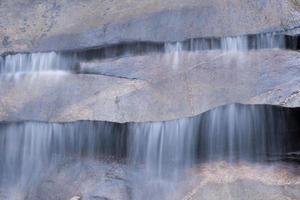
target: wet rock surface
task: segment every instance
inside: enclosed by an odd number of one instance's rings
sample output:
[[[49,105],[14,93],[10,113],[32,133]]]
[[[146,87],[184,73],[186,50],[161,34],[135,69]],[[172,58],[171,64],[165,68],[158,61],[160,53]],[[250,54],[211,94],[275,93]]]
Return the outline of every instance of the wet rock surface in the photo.
[[[180,179],[176,185],[176,193],[172,190],[168,191],[164,191],[164,196],[157,196],[161,199],[188,200],[208,199],[219,200],[235,200],[239,199],[248,200],[252,199],[263,200],[282,200],[299,199],[300,195],[299,191],[300,185],[299,166],[285,163],[279,163],[253,164],[245,162],[241,163],[230,163],[223,161],[217,161],[210,163],[204,163],[187,170],[185,177]],[[27,193],[19,193],[19,199],[42,199],[49,200],[56,199],[105,200],[109,199],[124,200],[132,199],[132,195],[136,193],[145,193],[144,199],[156,199],[154,195],[159,195],[160,190],[156,187],[166,180],[147,181],[144,177],[144,183],[132,184],[132,180],[139,176],[143,177],[136,169],[132,169],[125,167],[122,163],[90,160],[83,159],[79,163],[74,160],[65,163],[54,170],[54,168],[46,170],[44,175],[44,179],[38,187],[34,187]],[[0,194],[2,198],[7,198],[7,191],[3,190]]]
[[[160,121],[195,115],[221,105],[237,102],[241,103],[270,104],[295,107],[299,106],[299,95],[300,82],[299,78],[300,70],[300,54],[295,51],[272,49],[237,52],[210,51],[170,53],[163,54],[155,53],[142,56],[125,57],[80,63],[80,68],[93,74],[74,74],[66,72],[48,72],[8,75],[2,74],[0,80],[1,84],[0,91],[0,120],[5,121],[12,121],[31,120],[60,122],[82,120],[98,120],[122,122],[131,121]]]
[[[254,0],[250,1],[228,0],[164,0],[132,0],[124,1],[116,0],[60,1],[38,0],[31,1],[13,0],[2,0],[0,4],[0,52],[9,56],[0,56],[0,119],[1,123],[0,160],[0,199],[25,200],[55,200],[59,199],[80,200],[154,200],[158,199],[191,200],[205,199],[216,200],[293,200],[300,199],[299,148],[298,131],[299,108],[291,109],[278,108],[275,114],[270,109],[260,110],[250,106],[245,110],[242,105],[231,103],[262,104],[270,104],[288,107],[298,107],[300,103],[300,53],[289,49],[299,49],[300,17],[300,0]],[[91,122],[88,120],[120,122],[162,121],[162,122],[138,124],[132,123],[108,125],[110,122]],[[38,52],[51,50],[59,51],[72,50],[68,52],[39,53],[10,56],[17,52]],[[201,51],[194,49],[192,38],[199,38]],[[211,109],[196,121],[187,117],[197,115]],[[227,107],[214,108],[226,104],[232,104]],[[61,123],[44,124],[37,121]],[[64,123],[85,120],[76,124]],[[218,39],[218,48],[212,48]],[[251,34],[246,37],[229,37],[246,35]]]
[[[74,200],[111,200],[109,199],[123,200],[130,199],[128,196],[128,184],[126,176],[127,167],[123,164],[109,159],[96,160],[84,158],[79,159],[75,158],[60,163],[56,165],[52,164],[48,168],[44,170],[42,175],[40,176],[41,180],[38,185],[32,184],[27,186],[30,188],[22,189],[15,187],[15,191],[6,190],[6,188],[2,188],[1,194],[3,199],[11,199],[11,194],[13,198],[19,197],[17,199],[36,200],[43,199],[48,200],[67,199]],[[20,193],[17,196],[16,193]]]

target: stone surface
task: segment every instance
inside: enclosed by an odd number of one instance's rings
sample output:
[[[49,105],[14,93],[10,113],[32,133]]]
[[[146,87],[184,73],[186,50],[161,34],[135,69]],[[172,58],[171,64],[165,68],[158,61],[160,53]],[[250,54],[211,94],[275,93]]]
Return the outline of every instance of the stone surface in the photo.
[[[300,72],[300,52],[274,49],[243,52],[233,52],[211,51],[187,52],[163,54],[153,54],[81,63],[81,68],[95,74],[76,74],[52,72],[48,73],[36,73],[11,76],[7,75],[0,75],[0,121],[15,121],[30,120],[60,122],[83,120],[96,120],[122,122],[135,121],[156,121],[176,119],[182,117],[193,116],[218,106],[233,103],[243,103],[270,104],[286,106],[299,106]]]
[[[227,200],[248,200],[252,199],[261,200],[282,200],[299,199],[300,197],[299,188],[300,190],[299,166],[295,165],[294,168],[292,165],[280,164],[259,164],[239,163],[231,164],[221,161],[204,164],[194,171],[192,172],[194,178],[199,182],[194,185],[194,189],[187,193],[187,195],[181,200],[194,200],[207,199],[218,200],[222,199]]]
[[[68,199],[73,200],[75,194],[83,200],[130,200],[136,191],[141,192],[150,191],[151,193],[145,194],[144,199],[163,199],[186,200],[199,200],[203,199],[220,200],[296,200],[300,198],[300,182],[299,165],[294,165],[286,163],[276,163],[256,164],[244,162],[236,163],[230,163],[223,161],[216,161],[209,163],[203,163],[188,169],[184,178],[177,179],[175,192],[170,188],[164,191],[166,195],[159,198],[154,198],[157,192],[163,192],[154,186],[159,183],[160,179],[158,178],[157,182],[150,182],[145,178],[145,174],[139,172],[134,168],[129,168],[118,162],[110,162],[80,158],[79,163],[76,159],[63,163],[56,168],[51,166],[44,171],[43,178],[41,182],[37,187],[33,187],[25,193],[20,192],[18,199],[23,199],[38,200],[42,199],[47,200]],[[0,190],[0,197],[4,199],[8,199],[7,189]],[[143,181],[144,185],[134,185],[133,182],[137,176]],[[172,180],[163,180],[165,183]],[[136,176],[131,176],[135,173]]]
[[[193,197],[189,200],[199,200],[203,199],[218,200],[248,200],[252,199],[259,200],[282,200],[299,199],[299,193],[295,192],[300,189],[300,185],[292,186],[294,185],[280,186],[272,186],[263,184],[259,182],[246,180],[239,180],[233,183],[223,184],[209,184],[205,186]]]
[[[31,200],[56,200],[60,199],[67,200],[108,200],[112,199],[117,200],[125,200],[130,199],[128,196],[128,192],[126,176],[126,167],[122,164],[115,161],[107,161],[84,158],[74,158],[58,164],[58,166],[54,161],[46,168],[44,170],[41,176],[41,180],[38,185],[32,184],[28,184],[28,186],[25,190],[15,187],[13,191],[1,187],[0,194],[1,199],[15,199],[16,197],[20,200],[30,199]],[[12,192],[12,196],[10,196],[10,192]]]
[[[274,31],[297,30],[293,34],[299,33],[296,28],[300,25],[299,3],[295,0],[254,0],[250,1],[230,0],[188,0],[184,1],[174,0],[131,0],[123,1],[119,0],[103,1],[93,0],[83,1],[77,0],[73,1],[69,0],[58,1],[42,0],[29,1],[17,0],[1,0],[0,5],[0,52],[15,51],[41,51],[84,48],[100,46],[127,41],[177,41],[193,37],[202,37],[225,36]]]

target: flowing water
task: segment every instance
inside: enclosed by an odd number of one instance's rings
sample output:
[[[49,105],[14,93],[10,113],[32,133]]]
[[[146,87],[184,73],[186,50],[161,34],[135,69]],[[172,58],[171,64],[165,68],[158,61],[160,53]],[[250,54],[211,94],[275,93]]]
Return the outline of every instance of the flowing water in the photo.
[[[80,62],[84,62],[88,60],[102,59],[114,57],[126,56],[157,52],[163,52],[170,55],[168,57],[173,68],[177,70],[180,57],[180,52],[184,50],[191,51],[207,50],[220,49],[224,51],[234,52],[247,51],[245,50],[268,48],[285,48],[286,46],[284,36],[273,33],[266,33],[264,34],[217,38],[208,38],[190,39],[180,42],[168,42],[160,44],[152,43],[140,43],[126,44],[95,50],[90,50],[75,52],[70,52],[58,53],[54,52],[44,53],[33,53],[31,54],[21,53],[10,55],[0,56],[0,74],[8,74],[31,73],[55,71],[60,71],[76,73],[90,73],[80,68]]]
[[[75,70],[76,63],[77,61],[75,56],[68,56],[53,52],[43,53],[24,54],[6,55],[0,62],[0,74],[12,74],[30,72],[53,71],[70,71]]]
[[[63,193],[57,192],[68,189],[75,194],[78,189],[86,199],[98,199],[87,195],[94,192],[104,192],[102,178],[97,176],[105,169],[117,165],[117,170],[124,172],[117,176],[113,173],[120,173],[115,171],[107,174],[111,179],[124,181],[126,186],[124,190],[129,193],[127,199],[176,199],[173,195],[179,190],[178,182],[187,179],[186,172],[194,166],[204,163],[225,160],[230,163],[242,161],[255,162],[265,162],[278,159],[286,153],[299,150],[300,142],[295,129],[299,116],[299,110],[293,110],[270,106],[256,106],[233,104],[214,109],[198,116],[170,121],[161,122],[123,123],[85,121],[69,123],[17,122],[0,124],[0,199],[52,199],[48,197],[39,197],[40,193],[56,195],[53,199],[65,199],[71,197]],[[20,54],[0,56],[0,74],[5,75],[10,74],[14,76],[20,73],[55,72],[62,71],[70,73],[81,73],[80,61],[97,58],[97,51],[89,59],[85,53],[50,53]],[[194,51],[212,49],[221,49],[225,51],[238,52],[258,48],[284,48],[284,42],[280,36],[272,34],[264,34],[256,36],[231,37],[218,39],[192,39],[186,42],[166,43],[162,46],[163,52],[168,55],[173,69],[177,70],[181,51],[189,50]],[[114,194],[114,188],[119,188],[120,183],[110,182],[105,191],[110,191],[110,195]],[[66,185],[54,187],[56,180],[59,180]],[[88,171],[92,174],[82,175],[82,171]],[[89,177],[87,183],[84,177]],[[160,49],[159,45],[153,49]],[[128,54],[122,50],[124,56]],[[62,177],[55,177],[62,173]],[[115,55],[121,56],[118,51]]]
[[[250,106],[233,104],[217,108],[199,116],[172,121],[160,122],[118,124],[118,123],[86,121],[62,124],[33,122],[13,123],[2,123],[0,127],[0,184],[2,188],[6,188],[6,198],[16,199],[14,194],[26,193],[37,187],[47,174],[47,169],[54,169],[71,159],[77,159],[75,163],[84,162],[84,159],[97,160],[108,158],[123,160],[129,171],[125,178],[129,180],[133,199],[147,199],[168,198],[170,194],[176,190],[177,180],[184,174],[185,170],[190,168],[194,165],[210,161],[225,160],[232,162],[243,160],[259,162],[263,162],[293,150],[300,143],[290,138],[298,139],[288,129],[292,121],[287,121],[290,110],[268,106]],[[157,196],[151,195],[154,191]],[[159,192],[156,191],[159,185]]]

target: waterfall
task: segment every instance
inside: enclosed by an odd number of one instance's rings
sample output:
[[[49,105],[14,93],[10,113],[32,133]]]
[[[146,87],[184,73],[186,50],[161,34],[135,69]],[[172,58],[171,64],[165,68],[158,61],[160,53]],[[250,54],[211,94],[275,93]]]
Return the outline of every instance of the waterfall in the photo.
[[[288,110],[269,106],[250,106],[233,104],[226,106],[220,107],[198,116],[171,121],[162,122],[130,123],[123,124],[108,122],[96,122],[86,121],[70,123],[48,123],[34,122],[12,123],[2,123],[0,127],[0,188],[7,188],[7,199],[15,199],[14,194],[29,192],[39,184],[43,178],[47,177],[49,169],[55,169],[63,163],[71,159],[81,158],[77,162],[84,162],[84,159],[100,160],[104,158],[108,158],[125,160],[126,165],[133,175],[127,178],[132,182],[134,199],[145,198],[145,194],[151,193],[154,186],[160,184],[162,195],[176,189],[176,181],[185,170],[196,164],[214,160],[226,160],[233,162],[240,160],[257,161],[262,162],[287,152],[299,147],[299,138],[289,132]],[[292,137],[296,140],[294,145],[289,143]],[[154,185],[150,185],[150,181],[156,181]],[[145,199],[155,199],[150,196]]]
[[[4,188],[8,187],[7,192],[10,192],[12,196],[11,199],[15,199],[14,195],[21,191],[28,191],[33,188],[38,186],[39,183],[48,172],[47,169],[56,168],[61,164],[72,158],[87,157],[93,159],[98,159],[104,156],[122,157],[126,152],[126,144],[121,142],[126,142],[126,139],[119,125],[102,122],[83,122],[68,124],[52,124],[32,122],[24,122],[26,123],[2,124],[0,128],[0,188]]]
[[[229,37],[221,38],[221,49],[227,51],[244,51],[252,49],[276,48],[285,48],[285,44],[284,37],[280,35],[277,35],[273,33],[266,33],[264,34],[253,35],[245,36],[241,36]]]
[[[139,43],[141,42],[116,45],[105,47],[98,49],[87,50],[62,53],[51,52],[41,53],[22,53],[0,56],[0,74],[11,74],[56,71],[54,72],[60,71],[78,73],[89,73],[89,69],[85,69],[85,67],[80,66],[80,62],[83,62],[114,57],[130,56],[156,52],[165,52],[168,61],[174,70],[178,69],[181,53],[183,51],[190,51],[211,50],[220,49],[226,52],[236,52],[245,51],[253,49],[274,48],[284,48],[286,47],[284,35],[281,35],[273,33],[262,33],[264,34],[238,36],[218,38],[195,38],[189,39],[179,42],[167,42],[163,43],[149,42]]]
[[[177,43],[166,43],[165,46],[165,51],[167,58],[166,58],[168,63],[170,63],[170,64],[174,70],[178,69],[179,65],[180,54],[183,49],[183,44],[179,42],[175,42]]]
[[[41,199],[37,194],[46,192],[48,188],[67,190],[58,186],[47,188],[47,184],[57,184],[54,179],[58,179],[73,192],[79,190],[83,191],[83,196],[95,191],[101,191],[103,177],[99,175],[105,171],[105,178],[116,179],[124,182],[130,194],[128,199],[138,200],[143,199],[173,199],[172,194],[176,193],[180,187],[179,183],[187,179],[187,171],[205,163],[213,163],[219,161],[225,161],[232,164],[242,161],[260,163],[281,160],[283,156],[294,151],[299,151],[300,141],[297,135],[299,118],[293,115],[299,116],[299,109],[290,109],[271,106],[231,104],[213,109],[200,115],[176,120],[160,122],[121,123],[92,121],[82,121],[66,123],[29,122],[0,122],[0,199]],[[220,38],[199,38],[189,39],[179,42],[122,44],[98,49],[64,53],[57,52],[6,55],[0,56],[0,75],[15,75],[29,73],[33,84],[35,75],[46,72],[86,73],[108,75],[97,68],[100,60],[115,57],[139,55],[143,53],[163,53],[164,58],[163,62],[168,62],[174,75],[180,70],[183,58],[190,58],[183,51],[217,50],[221,53],[233,55],[235,59],[238,53],[254,49],[269,48],[285,48],[284,36],[272,33]],[[87,172],[89,178],[87,186],[78,184],[82,179],[81,172]],[[121,175],[111,178],[111,168],[117,168]],[[63,193],[59,193],[56,198],[61,199],[70,198]],[[62,177],[55,177],[63,171]]]
[[[0,74],[11,74],[35,72],[52,71],[72,71],[76,70],[76,65],[77,61],[75,56],[65,55],[53,52],[47,53],[40,53],[24,54],[20,53],[13,55],[8,55],[1,57],[0,62]]]
[[[159,176],[162,176],[170,172],[176,172],[176,167],[180,168],[186,166],[191,166],[196,160],[196,149],[197,143],[195,140],[198,127],[197,122],[191,119],[183,119],[179,120],[166,122],[158,122],[138,124],[130,124],[129,129],[129,157],[131,162],[135,164],[144,163],[147,171],[155,173]]]
[[[225,52],[234,53],[242,53],[253,49],[276,48],[285,48],[284,36],[271,33],[264,33],[266,34],[250,35],[238,36],[218,38],[207,38],[191,39],[187,41],[179,42],[169,42],[165,43],[164,47],[164,51],[166,55],[166,60],[172,68],[172,69],[177,70],[179,67],[181,56],[181,51],[192,51],[213,50],[220,49]]]

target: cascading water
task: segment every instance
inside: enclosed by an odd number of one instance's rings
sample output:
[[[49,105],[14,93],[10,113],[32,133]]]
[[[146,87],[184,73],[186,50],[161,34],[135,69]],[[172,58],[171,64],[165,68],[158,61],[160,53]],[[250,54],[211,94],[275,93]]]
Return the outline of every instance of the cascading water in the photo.
[[[274,34],[275,33],[265,33],[267,34],[262,34],[249,36],[245,36],[229,37],[221,38],[221,49],[225,50],[234,51],[245,51],[251,49],[275,48],[285,48],[285,41],[283,36]]]
[[[89,71],[80,65],[80,62],[85,62],[90,60],[124,56],[129,55],[136,55],[154,52],[164,52],[168,55],[168,59],[174,69],[177,69],[181,51],[193,51],[219,49],[226,51],[234,51],[234,52],[254,49],[271,48],[284,48],[286,47],[284,35],[281,35],[273,33],[267,33],[263,34],[218,38],[200,38],[190,39],[180,42],[168,42],[160,44],[154,43],[143,43],[125,44],[118,46],[108,47],[97,50],[91,50],[75,52],[55,53],[57,52],[27,54],[23,53],[11,55],[0,56],[0,74],[12,74],[57,71],[62,71],[76,73],[89,73]]]
[[[10,74],[34,72],[51,71],[72,71],[76,70],[76,56],[69,56],[60,54],[53,52],[48,53],[43,53],[23,54],[7,55],[0,59],[0,74]]]
[[[175,196],[176,192],[182,189],[182,183],[188,178],[187,171],[204,163],[222,160],[231,163],[243,161],[252,162],[266,162],[274,160],[281,160],[287,153],[299,150],[300,144],[298,133],[299,109],[294,110],[268,106],[256,106],[233,104],[214,109],[198,116],[170,121],[161,122],[123,123],[85,121],[66,123],[22,122],[0,123],[0,199],[68,199],[70,194],[58,193],[56,197],[51,198],[53,192],[67,190],[56,183],[54,179],[58,179],[63,184],[68,185],[68,192],[76,193],[79,189],[83,199],[106,199],[103,184],[98,185],[102,177],[96,176],[103,170],[110,169],[105,174],[105,185],[108,178],[125,182],[127,196],[120,199],[181,199],[183,195]],[[98,71],[84,66],[81,62],[106,58],[157,51],[164,52],[167,60],[176,72],[179,67],[181,51],[192,51],[216,49],[220,49],[224,52],[236,53],[242,51],[261,48],[285,48],[284,37],[276,34],[263,34],[255,36],[243,36],[239,37],[191,39],[181,42],[160,44],[133,45],[137,50],[128,50],[123,46],[109,49],[90,52],[17,54],[13,55],[0,56],[0,75],[26,73],[35,76],[36,72],[63,71],[71,73],[89,73]],[[108,181],[108,189],[113,195],[115,186],[121,183],[112,183]],[[82,180],[82,171],[89,171],[88,182]],[[124,173],[111,174],[111,168],[116,168]],[[98,191],[103,195],[94,197]],[[55,177],[63,171],[62,177]],[[83,181],[87,186],[77,184]],[[44,194],[41,198],[40,193]]]
[[[227,160],[233,163],[240,160],[257,161],[266,161],[294,150],[299,147],[299,139],[288,130],[297,119],[287,117],[291,111],[269,106],[250,106],[233,104],[215,109],[199,116],[172,121],[163,122],[133,123],[123,124],[103,122],[78,122],[62,124],[54,124],[34,122],[14,123],[2,123],[0,127],[0,180],[1,188],[5,188],[6,194],[2,194],[7,199],[16,199],[15,194],[22,194],[26,197],[27,193],[31,191],[39,185],[41,181],[48,178],[50,169],[58,170],[60,165],[71,159],[76,163],[85,162],[84,159],[100,160],[107,157],[126,161],[129,175],[126,179],[130,180],[133,199],[168,199],[176,187],[177,180],[184,174],[185,170],[196,164],[214,160]],[[158,184],[160,189],[156,192]],[[151,195],[155,190],[156,194]],[[293,140],[293,144],[288,143]]]
[[[237,36],[218,38],[194,38],[186,40],[182,42],[171,42],[165,44],[165,52],[173,52],[185,50],[194,51],[205,50],[209,50],[220,49],[224,51],[243,51],[256,49],[275,48],[286,48],[288,45],[284,35],[277,34],[273,33],[265,33],[263,34],[251,35]]]

